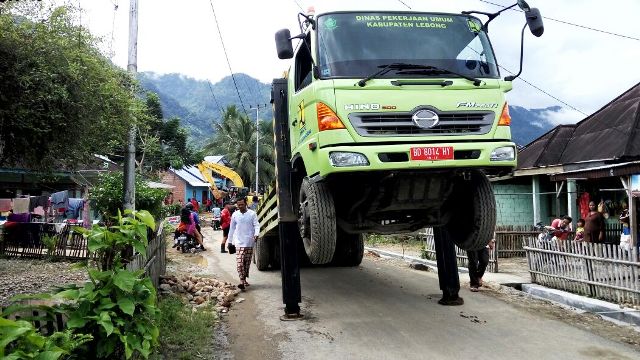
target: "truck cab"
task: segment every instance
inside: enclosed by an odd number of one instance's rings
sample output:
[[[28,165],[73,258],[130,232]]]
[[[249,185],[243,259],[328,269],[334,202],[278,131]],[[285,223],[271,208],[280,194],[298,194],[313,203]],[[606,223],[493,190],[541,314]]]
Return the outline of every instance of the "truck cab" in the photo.
[[[289,30],[282,30],[275,35],[279,57],[294,60],[287,75],[288,122],[292,173],[291,192],[305,250],[312,263],[325,263],[340,257],[359,263],[364,233],[388,234],[414,231],[427,226],[443,226],[448,228],[456,244],[466,249],[481,248],[490,240],[495,224],[495,201],[487,176],[508,174],[516,167],[516,145],[511,141],[510,118],[504,94],[511,89],[511,81],[503,80],[484,24],[471,14],[457,14],[389,11],[353,12],[329,12],[316,15],[305,15],[297,48],[293,50]]]

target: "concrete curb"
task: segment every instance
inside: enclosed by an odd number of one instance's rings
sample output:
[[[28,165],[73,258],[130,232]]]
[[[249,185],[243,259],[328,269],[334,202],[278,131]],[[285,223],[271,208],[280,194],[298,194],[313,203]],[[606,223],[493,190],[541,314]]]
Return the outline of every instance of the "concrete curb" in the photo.
[[[640,311],[635,309],[622,307],[616,304],[571,293],[560,290],[549,288],[535,284],[522,284],[522,291],[539,298],[552,301],[588,312],[597,314],[609,320],[612,319],[630,325],[640,326]]]
[[[599,315],[604,319],[618,324],[634,326],[636,331],[640,331],[640,310],[622,307],[616,304],[571,293],[560,290],[545,287],[540,285],[527,283],[521,283],[522,291],[540,299],[551,301],[583,311],[593,313]],[[401,259],[408,263],[416,263],[423,264],[433,271],[437,273],[437,265],[436,261],[428,260],[370,247],[365,247],[365,250],[375,253],[382,257]],[[468,269],[463,267],[458,267],[459,271],[463,273],[468,273]],[[507,286],[501,283],[500,286]]]
[[[422,264],[428,267],[437,274],[437,265],[436,261],[423,259],[412,256],[404,255],[397,253],[370,247],[365,246],[365,250],[375,253],[383,257],[394,258],[403,260],[409,263],[417,263]],[[463,267],[458,267],[459,271],[463,273],[468,273],[468,269]]]

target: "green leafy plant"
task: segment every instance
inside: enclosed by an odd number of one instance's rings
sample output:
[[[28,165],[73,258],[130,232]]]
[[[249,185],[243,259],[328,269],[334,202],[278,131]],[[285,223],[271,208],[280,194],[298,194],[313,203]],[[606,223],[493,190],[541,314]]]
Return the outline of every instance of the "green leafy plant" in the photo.
[[[115,220],[115,225],[107,227],[95,225],[92,229],[78,229],[87,236],[89,251],[94,254],[97,261],[88,263],[89,282],[82,286],[74,284],[59,288],[54,294],[23,295],[15,297],[13,301],[33,299],[45,300],[49,303],[60,303],[56,306],[15,304],[4,310],[3,316],[20,313],[33,309],[45,314],[34,320],[52,319],[55,313],[64,313],[68,320],[66,325],[70,335],[78,336],[70,339],[82,340],[73,349],[73,355],[79,358],[118,358],[123,356],[128,359],[135,355],[147,358],[158,341],[159,331],[156,324],[158,314],[156,290],[148,277],[143,278],[144,270],[130,271],[124,267],[130,262],[133,248],[140,253],[146,253],[148,230],[155,230],[155,222],[149,211],[124,211],[128,216],[123,216],[119,213]],[[92,334],[93,338],[83,339],[80,334]],[[4,335],[0,345],[5,346]],[[44,341],[54,341],[45,336]],[[50,359],[46,357],[31,357],[41,359]],[[14,357],[20,359],[29,357]]]
[[[55,295],[70,301],[67,305],[63,305],[69,316],[67,327],[77,333],[90,333],[95,335],[94,339],[78,349],[76,353],[82,357],[112,358],[124,354],[127,359],[131,358],[135,352],[147,358],[151,352],[153,346],[157,344],[159,332],[156,322],[158,311],[156,304],[156,292],[149,278],[141,278],[143,270],[133,272],[123,269],[105,271],[91,270],[89,272],[91,282],[80,288],[71,286]]]
[[[153,217],[147,210],[137,211],[126,210],[125,214],[132,216],[123,216],[118,209],[115,225],[107,227],[95,225],[89,230],[81,228],[77,230],[85,234],[88,239],[88,249],[96,258],[99,269],[103,271],[112,270],[115,268],[123,268],[130,261],[133,254],[129,249],[134,249],[139,253],[145,253],[148,240],[147,237],[148,229],[155,230],[155,222]]]
[[[141,254],[146,252],[148,229],[155,230],[155,223],[151,213],[144,211],[125,211],[129,216],[123,216],[119,213],[115,225],[108,227],[95,226],[90,230],[82,230],[88,236],[88,248],[98,259],[94,267],[88,270],[90,281],[82,287],[68,286],[57,293],[55,297],[67,300],[61,307],[68,315],[67,327],[79,333],[90,333],[95,335],[93,340],[79,348],[80,356],[108,358],[124,354],[128,360],[135,352],[147,358],[158,339],[159,331],[155,323],[158,313],[156,302],[156,291],[148,277],[142,278],[144,270],[132,271],[126,270],[125,266],[130,260],[128,249],[132,248]]]
[[[94,338],[90,335],[74,333],[68,330],[61,332],[56,332],[49,336],[44,336],[37,331],[31,323],[23,320],[13,320],[0,318],[0,358],[7,360],[29,359],[48,360],[55,360],[70,354],[77,348]]]
[[[47,251],[46,258],[48,260],[53,260],[55,257],[55,253],[57,241],[57,237],[53,236],[46,234],[45,234],[41,236],[41,240],[43,244]]]

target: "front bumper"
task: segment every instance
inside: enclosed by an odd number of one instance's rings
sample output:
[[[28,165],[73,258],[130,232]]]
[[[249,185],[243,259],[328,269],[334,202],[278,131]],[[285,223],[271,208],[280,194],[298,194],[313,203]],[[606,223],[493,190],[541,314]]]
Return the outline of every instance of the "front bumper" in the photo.
[[[511,146],[515,147],[514,143],[506,141],[491,141],[489,142],[459,142],[426,144],[422,143],[408,144],[393,144],[375,145],[371,144],[327,146],[306,154],[312,159],[304,159],[308,174],[324,178],[333,173],[360,172],[387,170],[393,171],[414,170],[463,170],[467,168],[482,169],[490,175],[495,174],[502,174],[510,172],[516,167],[517,159],[505,161],[490,161],[490,155],[493,150],[500,147]],[[410,149],[416,147],[427,147],[425,146],[453,147],[454,159],[450,160],[410,160]],[[332,165],[328,155],[332,152],[353,152],[363,154],[367,159],[370,165],[360,166],[345,166],[337,167]]]

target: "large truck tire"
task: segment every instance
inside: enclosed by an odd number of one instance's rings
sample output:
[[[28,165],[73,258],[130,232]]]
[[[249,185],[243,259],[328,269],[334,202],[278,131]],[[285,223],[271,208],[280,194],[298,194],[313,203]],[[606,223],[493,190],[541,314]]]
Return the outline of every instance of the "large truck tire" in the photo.
[[[254,261],[259,271],[266,271],[268,268],[270,263],[269,238],[264,237],[257,240],[255,244]]]
[[[447,200],[445,207],[448,218],[445,227],[448,231],[453,242],[460,248],[464,250],[479,250],[486,246],[494,234],[496,219],[496,209],[494,193],[488,178],[481,171],[472,171],[468,179],[457,178],[452,193]]]
[[[270,261],[271,269],[274,270],[280,270],[281,264],[281,256],[279,238],[275,237],[273,238],[272,238],[269,244]]]
[[[334,255],[336,243],[336,221],[335,208],[333,198],[326,184],[318,182],[315,183],[306,178],[302,182],[299,194],[298,214],[298,225],[304,246],[304,250],[312,264],[325,264],[331,261]]]
[[[338,230],[338,234],[335,253],[333,260],[333,264],[337,266],[357,266],[361,264],[364,254],[364,241],[365,237],[364,234],[349,234],[342,231],[343,230]]]

